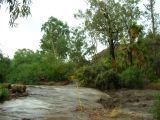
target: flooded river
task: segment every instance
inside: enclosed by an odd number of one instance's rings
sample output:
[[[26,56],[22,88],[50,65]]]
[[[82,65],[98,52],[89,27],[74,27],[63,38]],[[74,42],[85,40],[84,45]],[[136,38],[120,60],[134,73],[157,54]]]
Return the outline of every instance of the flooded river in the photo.
[[[29,86],[27,89],[28,93],[29,91],[29,96],[11,100],[7,101],[2,104],[0,104],[0,120],[88,120],[88,116],[83,113],[79,112],[74,112],[78,106],[82,105],[83,106],[91,108],[98,107],[102,106],[96,102],[102,95],[108,97],[107,95],[99,91],[93,89],[87,88],[82,88],[76,89],[78,88],[73,85],[69,85],[67,86]]]

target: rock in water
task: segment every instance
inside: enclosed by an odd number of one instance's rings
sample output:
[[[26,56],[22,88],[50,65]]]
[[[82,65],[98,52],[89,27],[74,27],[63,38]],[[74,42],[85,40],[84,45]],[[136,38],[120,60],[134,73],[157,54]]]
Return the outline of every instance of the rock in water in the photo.
[[[18,84],[12,84],[11,87],[11,91],[14,93],[22,93],[26,92],[26,85]]]

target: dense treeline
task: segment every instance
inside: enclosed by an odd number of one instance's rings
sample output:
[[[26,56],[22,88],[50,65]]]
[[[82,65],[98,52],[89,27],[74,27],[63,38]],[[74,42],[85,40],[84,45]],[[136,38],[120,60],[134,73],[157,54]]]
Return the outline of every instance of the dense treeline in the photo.
[[[64,81],[68,81],[71,77],[76,69],[76,66],[82,66],[87,63],[86,56],[90,54],[92,50],[92,46],[89,45],[85,40],[86,37],[84,33],[84,30],[76,28],[74,28],[70,30],[68,25],[60,20],[54,17],[50,17],[47,22],[43,24],[41,29],[44,34],[41,40],[40,41],[40,45],[41,49],[35,52],[29,49],[19,49],[15,52],[14,57],[13,59],[8,59],[10,58],[6,57],[1,53],[0,66],[0,79],[1,83],[6,82],[13,83],[34,84],[41,84],[45,83],[54,84],[54,82]]]
[[[155,8],[156,2],[153,0],[148,0],[144,5],[146,11],[142,11],[139,6],[144,2],[140,0],[124,0],[118,1],[112,0],[106,1],[92,0],[88,0],[88,8],[85,12],[80,11],[74,16],[78,19],[82,19],[84,23],[84,29],[93,40],[97,42],[98,41],[107,46],[107,49],[93,56],[92,64],[84,67],[80,69],[77,73],[79,78],[80,83],[85,86],[97,87],[100,89],[106,89],[126,87],[127,88],[141,88],[146,87],[148,83],[153,83],[152,86],[155,87],[158,85],[152,82],[159,82],[160,74],[160,37],[158,29],[159,29],[159,20],[158,13],[155,12]],[[148,22],[141,22],[146,20]]]
[[[153,87],[156,87],[155,82],[160,82],[160,45],[159,20],[158,13],[155,12],[155,1],[149,1],[144,5],[145,9],[143,12],[139,7],[142,2],[141,0],[123,0],[119,1],[109,0],[108,2],[96,0],[88,0],[88,8],[83,13],[80,9],[75,15],[75,19],[81,19],[82,23],[82,26],[71,28],[60,20],[54,17],[50,17],[42,26],[41,30],[43,33],[42,39],[40,41],[40,47],[41,49],[35,52],[28,49],[21,49],[16,52],[13,59],[6,58],[1,52],[0,57],[0,81],[3,82],[17,83],[32,84],[37,84],[44,81],[49,82],[62,81],[64,80],[77,79],[82,86],[95,87],[101,89],[108,89],[125,87],[128,88],[141,88],[145,87],[152,82]],[[98,42],[106,46],[106,49],[99,53],[96,53]]]

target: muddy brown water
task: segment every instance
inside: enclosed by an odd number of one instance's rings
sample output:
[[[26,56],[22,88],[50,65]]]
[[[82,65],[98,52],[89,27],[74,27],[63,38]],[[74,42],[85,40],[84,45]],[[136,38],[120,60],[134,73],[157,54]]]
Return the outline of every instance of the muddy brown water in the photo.
[[[136,90],[116,91],[103,93],[103,92],[94,89],[88,88],[79,88],[77,89],[76,85],[69,85],[65,86],[29,86],[27,87],[27,91],[29,94],[29,96],[16,99],[13,99],[0,104],[0,120],[90,120],[89,114],[86,114],[83,110],[82,112],[76,109],[79,109],[81,105],[86,108],[93,109],[102,108],[102,111],[98,111],[103,113],[103,105],[97,102],[101,98],[110,99],[113,101],[118,99],[122,104],[121,108],[121,112],[125,113],[125,117],[124,117],[120,115],[118,118],[114,119],[108,118],[104,118],[103,120],[137,120],[142,120],[142,118],[138,119],[135,117],[132,119],[126,114],[133,112],[137,114],[141,114],[138,116],[143,116],[143,120],[152,120],[152,116],[148,113],[148,109],[153,103],[153,99],[152,95],[155,93],[159,93],[160,91],[148,90]],[[106,99],[107,103],[108,105],[108,101]],[[94,111],[92,111],[93,113],[94,115]],[[95,119],[98,120],[100,119]]]
[[[96,102],[100,97],[106,95],[108,98],[107,94],[100,92],[100,91],[88,88],[81,88],[77,89],[76,86],[72,85],[67,85],[69,86],[28,86],[27,91],[29,92],[29,96],[11,100],[7,101],[2,104],[0,104],[0,120],[89,120],[88,116],[85,114],[81,112],[74,112],[77,106],[79,106],[82,101],[83,106],[92,108],[97,107],[101,107],[101,104],[100,104]],[[78,100],[80,99],[81,101]]]

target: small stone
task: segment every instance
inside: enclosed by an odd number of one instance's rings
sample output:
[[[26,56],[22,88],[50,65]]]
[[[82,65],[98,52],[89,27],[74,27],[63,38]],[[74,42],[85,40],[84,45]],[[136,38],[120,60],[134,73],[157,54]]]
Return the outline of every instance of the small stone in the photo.
[[[30,120],[32,119],[26,118],[22,118],[22,120]]]

